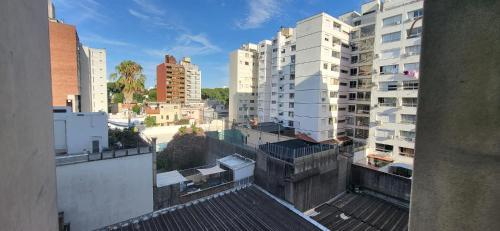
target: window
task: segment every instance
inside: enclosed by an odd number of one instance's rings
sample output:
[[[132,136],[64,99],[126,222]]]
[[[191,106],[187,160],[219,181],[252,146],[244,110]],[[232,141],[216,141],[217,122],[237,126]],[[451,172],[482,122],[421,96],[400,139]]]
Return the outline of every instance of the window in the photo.
[[[295,78],[295,74],[290,74],[290,75],[289,79],[292,80],[296,79]]]
[[[358,44],[354,43],[352,44],[351,45],[351,51],[357,51],[358,49]]]
[[[361,66],[359,67],[359,71],[358,75],[362,76],[369,75],[373,72],[371,72],[372,66],[370,65],[364,65],[366,66]]]
[[[245,65],[249,65],[249,62],[245,62]]]
[[[288,125],[289,127],[293,127],[294,125],[294,121],[288,121]],[[293,116],[294,115],[290,116],[293,117]]]
[[[285,58],[283,57],[281,60],[281,62],[285,62]]]
[[[331,105],[330,105],[329,109],[331,109],[328,111],[336,111],[337,109],[337,105],[335,104]]]
[[[324,70],[328,69],[328,64],[326,63],[323,64],[323,69],[326,69]]]
[[[387,43],[391,42],[398,41],[401,39],[401,32],[399,31],[397,32],[391,33],[382,35],[382,43]]]
[[[339,71],[339,67],[336,65],[332,64],[331,67],[331,71]]]
[[[419,45],[412,45],[414,46],[409,46],[405,47],[405,49],[406,55],[410,56],[412,55],[416,55],[420,54],[420,50],[421,46]]]
[[[336,51],[332,51],[332,57],[339,58],[340,58],[340,52]]]
[[[379,143],[376,143],[376,150],[382,152],[391,152],[393,151],[393,147],[392,145],[388,145]]]
[[[349,71],[342,69],[341,68],[340,72],[346,74],[350,73],[349,72]]]
[[[351,100],[356,100],[356,93],[349,93],[348,95],[348,99]]]
[[[398,58],[400,55],[400,48],[394,48],[396,49],[383,50],[380,55],[382,60],[383,59]]]
[[[397,87],[398,83],[397,81],[390,81],[388,82],[380,82],[380,83],[379,87],[380,86],[379,90],[384,91],[393,91],[397,90],[398,86]]]
[[[359,69],[355,68],[351,68],[350,71],[350,75],[352,76],[356,76],[357,74],[357,70]]]
[[[375,32],[375,24],[371,24],[373,25],[369,25],[367,26],[361,27],[360,32],[361,30],[361,38],[371,36],[373,36]]]
[[[283,48],[281,51],[282,54],[286,52],[285,48],[284,50]]]
[[[344,43],[340,44],[342,45],[342,47],[349,49],[350,47],[348,44]]]
[[[384,27],[387,26],[397,25],[401,23],[402,15],[397,15],[395,16],[394,16],[383,19],[383,25]]]
[[[338,92],[334,91],[330,91],[330,98],[338,98]]]
[[[418,103],[417,102],[417,98],[402,98],[402,106],[409,107],[417,107]]]
[[[349,84],[349,88],[356,88],[357,86],[357,81],[350,81]]]
[[[400,149],[400,153],[399,154],[403,156],[414,157],[415,155],[414,149],[401,147],[398,149]]]
[[[395,98],[378,98],[378,104],[383,107],[385,106],[390,107],[395,107],[397,104],[397,99]]]
[[[291,47],[291,51],[295,51],[296,49],[296,45],[292,45]]]
[[[357,26],[361,25],[361,21],[356,21],[352,24],[354,24],[354,26]]]
[[[367,117],[356,117],[355,125],[358,126],[369,126],[369,118]]]
[[[289,89],[294,89],[294,83],[290,83],[289,85]]]
[[[350,35],[350,39],[355,39],[359,38],[359,31],[351,31]]]
[[[339,80],[335,78],[331,78],[330,80],[330,84],[333,85],[339,85]]]
[[[342,56],[341,59],[342,61],[349,62],[349,58],[347,57]]]
[[[364,129],[356,129],[355,138],[366,139],[368,138],[369,132],[368,130]]]
[[[339,85],[342,86],[347,86],[347,83],[345,82],[340,82]]]
[[[349,112],[355,112],[355,105],[348,105],[348,109],[347,107],[348,111]]]
[[[408,19],[412,19],[411,20],[419,18],[423,16],[423,9],[419,9],[414,11],[408,12]]]
[[[291,55],[290,58],[291,58],[290,62],[291,60],[291,63],[295,63],[295,55]]]
[[[333,22],[333,26],[334,30],[341,31],[341,24],[337,23],[338,22]]]
[[[354,130],[351,128],[346,128],[345,130],[346,136],[353,137],[354,135]]]
[[[398,73],[399,65],[395,64],[397,65],[390,65],[384,66],[380,66],[380,74],[393,74]]]
[[[419,63],[408,63],[404,64],[404,70],[407,71],[419,71]]]
[[[416,80],[412,81],[403,81],[403,89],[406,90],[417,90],[418,88],[418,81],[414,81]]]
[[[292,102],[289,103],[289,108],[294,108],[294,103]]]
[[[329,38],[327,37],[324,38],[325,41],[329,41]]]
[[[354,64],[358,62],[358,56],[351,56],[351,64]]]
[[[416,124],[417,117],[416,115],[406,114],[401,114],[401,123],[406,124]]]
[[[413,38],[420,37],[422,33],[422,27],[417,27],[410,30],[409,28],[407,31],[407,38]]]

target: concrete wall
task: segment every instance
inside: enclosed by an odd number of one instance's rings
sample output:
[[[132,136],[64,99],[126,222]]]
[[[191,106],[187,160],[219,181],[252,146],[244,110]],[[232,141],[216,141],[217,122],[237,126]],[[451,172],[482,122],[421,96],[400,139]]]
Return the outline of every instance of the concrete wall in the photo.
[[[391,174],[367,167],[360,165],[353,164],[351,170],[351,185],[355,187],[359,187],[362,189],[366,189],[385,196],[404,202],[408,203],[410,200],[411,183],[411,179]]]
[[[142,154],[138,155],[59,166],[56,168],[57,176],[57,190],[58,194],[57,198],[59,210],[65,213],[65,222],[70,222],[72,230],[91,230],[116,223],[154,211],[153,210],[152,154]]]
[[[440,1],[425,1],[424,8],[425,15],[422,48],[416,146],[413,181],[410,210],[409,230],[491,230],[500,227],[499,213],[500,209],[499,193],[500,189],[500,77],[500,31],[498,26],[500,22],[500,2],[489,0],[442,0]]]
[[[53,130],[51,108],[51,89],[49,43],[47,12],[47,0],[5,0],[0,2],[0,78],[2,82],[0,86],[0,96],[2,100],[0,118],[0,145],[2,149],[0,156],[1,167],[0,172],[0,206],[2,210],[0,214],[1,230],[57,230],[57,218],[55,174],[53,143]]]

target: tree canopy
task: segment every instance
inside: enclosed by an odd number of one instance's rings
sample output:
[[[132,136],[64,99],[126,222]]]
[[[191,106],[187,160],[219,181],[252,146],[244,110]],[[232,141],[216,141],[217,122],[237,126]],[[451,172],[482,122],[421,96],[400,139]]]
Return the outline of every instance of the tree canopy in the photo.
[[[208,99],[217,100],[226,105],[230,104],[229,103],[229,88],[202,88],[201,91],[201,95],[202,99]]]
[[[111,79],[116,81],[115,83],[122,87],[121,88],[125,101],[125,103],[129,103],[133,102],[134,93],[142,93],[144,90],[145,77],[141,70],[143,70],[142,66],[135,62],[130,60],[123,61],[114,68],[116,72],[111,74]]]

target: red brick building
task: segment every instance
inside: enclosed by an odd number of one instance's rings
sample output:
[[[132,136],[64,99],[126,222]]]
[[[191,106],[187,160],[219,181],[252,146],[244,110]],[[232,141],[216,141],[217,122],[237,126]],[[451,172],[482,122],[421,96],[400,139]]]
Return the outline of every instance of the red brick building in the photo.
[[[164,63],[159,64],[157,67],[157,102],[176,103],[185,103],[185,70],[183,66],[177,63],[175,57],[170,55],[166,55]]]
[[[75,26],[57,22],[49,21],[50,58],[51,67],[52,89],[52,106],[73,106],[74,110],[78,110],[80,90],[79,90],[78,67],[78,46],[79,42]]]

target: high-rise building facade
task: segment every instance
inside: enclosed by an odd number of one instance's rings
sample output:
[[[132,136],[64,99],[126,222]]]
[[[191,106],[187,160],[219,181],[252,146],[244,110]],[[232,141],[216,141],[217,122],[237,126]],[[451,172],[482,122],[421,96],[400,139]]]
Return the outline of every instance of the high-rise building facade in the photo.
[[[238,123],[249,123],[254,121],[257,116],[257,104],[258,76],[259,72],[258,67],[258,45],[256,44],[249,43],[243,45],[237,50],[231,52],[230,57],[229,71],[230,75],[229,100],[229,117],[230,121]]]
[[[420,51],[422,27],[423,1],[386,0],[377,18],[375,34],[375,58],[373,64],[374,72],[372,80],[375,86],[372,91],[371,103],[372,107],[370,118],[370,135],[367,156],[372,163],[379,162],[389,162],[413,164],[415,140],[415,131],[418,87]]]
[[[78,51],[79,41],[75,26],[69,25],[56,20],[49,20],[49,27],[50,53],[52,85],[52,106],[71,106],[74,111],[81,111],[80,102],[79,72],[78,70]]]
[[[106,51],[105,49],[92,48],[84,46],[80,46],[79,53],[80,86],[81,100],[81,111],[84,112],[100,112],[98,111],[107,112],[108,111],[107,96]]]
[[[271,66],[273,61],[272,58],[272,42],[269,40],[262,40],[258,45],[258,94],[258,107],[257,112],[258,118],[258,122],[267,122],[271,121],[270,111],[271,109],[271,91],[272,81]]]
[[[185,71],[185,97],[186,103],[194,103],[201,102],[201,71],[198,66],[192,63],[190,57],[185,57],[181,60],[180,64],[184,67]]]
[[[186,81],[185,70],[184,65],[178,64],[174,56],[170,55],[165,55],[165,61],[157,66],[157,102],[176,103],[180,103],[182,104],[186,102]]]
[[[358,150],[366,146],[369,135],[370,103],[371,99],[372,77],[374,54],[375,30],[375,24],[381,5],[380,1],[376,0],[362,5],[359,13],[354,11],[345,14],[339,17],[339,19],[352,26],[350,37],[350,47],[351,51],[349,76],[347,92],[347,105],[345,117],[345,135],[350,138],[353,142],[354,147]]]

